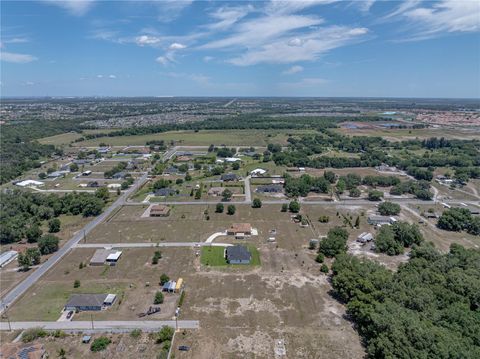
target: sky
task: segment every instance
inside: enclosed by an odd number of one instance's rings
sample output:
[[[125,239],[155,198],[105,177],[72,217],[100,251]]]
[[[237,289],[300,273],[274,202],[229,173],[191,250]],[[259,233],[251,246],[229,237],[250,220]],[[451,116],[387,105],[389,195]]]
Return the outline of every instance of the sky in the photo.
[[[0,96],[278,96],[480,98],[480,0],[396,1],[362,0],[352,1],[321,0],[313,1],[111,1],[81,0],[1,1],[0,74]]]

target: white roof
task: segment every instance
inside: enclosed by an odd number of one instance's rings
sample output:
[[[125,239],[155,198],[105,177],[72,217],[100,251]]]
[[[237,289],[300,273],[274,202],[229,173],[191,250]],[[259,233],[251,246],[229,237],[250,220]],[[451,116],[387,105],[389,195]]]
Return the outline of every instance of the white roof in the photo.
[[[33,180],[23,180],[25,181],[18,182],[15,184],[22,187],[33,186],[39,186],[44,184],[44,183],[39,181]]]
[[[0,255],[0,267],[4,265],[5,263],[9,261],[13,258],[18,255],[18,252],[16,251],[11,250],[5,252]]]
[[[121,184],[115,183],[110,183],[112,184],[108,184],[107,187],[110,188],[120,188],[121,186]]]
[[[122,253],[122,251],[117,251],[114,253],[112,253],[107,256],[107,261],[110,260],[116,260],[114,261],[118,260]]]
[[[252,169],[251,174],[265,174],[267,171],[263,169],[259,168],[253,170]]]
[[[104,303],[113,303],[116,297],[116,295],[114,294],[108,294],[106,298],[104,299]]]
[[[225,161],[228,162],[234,162],[241,161],[241,159],[236,157],[229,157],[225,158]]]
[[[88,171],[84,171],[83,174],[90,174],[93,172],[90,170],[86,170]]]

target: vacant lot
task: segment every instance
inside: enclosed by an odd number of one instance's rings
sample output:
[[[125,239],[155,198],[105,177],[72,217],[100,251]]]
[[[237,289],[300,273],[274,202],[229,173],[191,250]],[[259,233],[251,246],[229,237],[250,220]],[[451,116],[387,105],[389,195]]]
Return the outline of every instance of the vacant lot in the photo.
[[[75,143],[74,146],[97,146],[102,142],[113,146],[128,145],[145,145],[146,141],[159,140],[163,140],[167,142],[175,141],[177,145],[188,146],[208,146],[211,144],[233,146],[265,146],[269,143],[277,143],[286,145],[288,136],[285,131],[275,130],[200,130],[199,132],[189,131],[177,131],[155,134],[132,136],[104,137]],[[293,134],[312,133],[312,131],[293,130],[289,130],[288,133]]]
[[[444,137],[448,139],[480,139],[480,131],[472,131],[472,129],[464,129],[466,130],[458,129],[435,128],[417,129],[398,129],[376,128],[357,129],[347,128],[339,128],[334,130],[346,135],[355,136],[375,136],[382,137],[390,141],[400,141],[418,138],[420,139],[424,139],[432,137]]]

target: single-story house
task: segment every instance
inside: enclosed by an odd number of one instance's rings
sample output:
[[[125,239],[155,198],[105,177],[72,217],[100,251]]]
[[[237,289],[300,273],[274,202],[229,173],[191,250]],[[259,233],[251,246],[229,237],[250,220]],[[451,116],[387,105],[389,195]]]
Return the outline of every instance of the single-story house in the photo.
[[[178,174],[179,172],[178,168],[172,166],[167,168],[162,172],[165,174]]]
[[[97,153],[103,154],[107,154],[110,150],[110,148],[108,147],[100,147],[97,151],[99,152]]]
[[[361,243],[365,243],[369,242],[373,240],[373,236],[372,234],[367,232],[362,232],[357,238],[357,242]]]
[[[246,235],[251,235],[252,231],[252,229],[251,224],[247,223],[235,223],[231,225],[231,227],[227,230],[227,234],[230,235],[236,235],[242,233]]]
[[[225,257],[228,263],[231,264],[249,264],[251,260],[251,254],[247,248],[247,247],[239,245],[234,245],[236,246],[232,246],[226,247],[225,253]]]
[[[23,180],[25,181],[16,182],[15,185],[22,187],[32,187],[44,185],[44,183],[40,181],[32,180]]]
[[[111,189],[114,189],[121,188],[121,184],[119,183],[109,183],[111,184],[107,184],[107,187]]]
[[[111,305],[113,302],[110,294],[72,294],[69,299],[65,306],[65,310],[84,311],[97,311],[101,310],[105,307]],[[108,298],[110,302],[105,302]]]
[[[170,188],[161,188],[155,191],[155,196],[163,197],[167,197],[171,195],[175,195],[176,193],[176,191]]]
[[[233,173],[227,173],[229,174],[224,174],[221,176],[221,180],[226,182],[231,181],[236,181],[240,178],[235,174]]]
[[[48,358],[48,354],[45,349],[43,345],[39,343],[32,343],[26,344],[22,342],[16,342],[14,343],[7,343],[1,346],[0,351],[0,358],[11,359],[41,359]]]
[[[221,196],[223,192],[226,189],[223,187],[211,187],[208,191],[208,195],[213,196]]]
[[[368,217],[367,222],[372,225],[381,225],[392,224],[396,222],[396,220],[394,217],[375,215],[373,215]]]
[[[263,169],[259,168],[255,169],[250,172],[251,175],[255,177],[256,176],[261,176],[267,173],[267,171]]]
[[[126,177],[126,173],[122,171],[123,172],[118,172],[113,175],[112,178],[115,179],[124,179]]]
[[[246,151],[242,153],[245,154],[243,155],[250,157],[254,157],[257,153],[254,151]]]
[[[111,265],[115,265],[122,253],[123,252],[115,250],[109,249],[97,249],[94,254],[90,260],[90,265],[93,266],[99,266],[103,265],[107,263]]]
[[[278,193],[282,192],[283,188],[283,186],[278,184],[272,184],[268,185],[265,185],[257,187],[256,192],[263,193]]]
[[[90,160],[84,159],[75,159],[77,160],[73,160],[73,164],[74,163],[78,165],[85,165],[90,163]]]
[[[152,217],[166,217],[169,215],[170,211],[170,207],[169,207],[165,205],[157,204],[158,205],[153,205],[150,210],[149,216]]]
[[[227,157],[226,159],[225,157],[225,162],[230,163],[237,162],[241,161],[241,158],[235,157]]]
[[[55,171],[47,174],[47,178],[53,178],[64,177],[67,172],[68,174],[68,171],[64,172],[66,171]]]
[[[91,170],[87,170],[83,172],[82,171],[82,176],[88,176],[93,173],[92,172]]]

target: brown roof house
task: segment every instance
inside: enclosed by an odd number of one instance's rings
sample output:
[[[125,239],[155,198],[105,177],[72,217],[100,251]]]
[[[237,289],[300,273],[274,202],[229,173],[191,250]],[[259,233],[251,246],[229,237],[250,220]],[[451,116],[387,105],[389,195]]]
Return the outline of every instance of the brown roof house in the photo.
[[[170,208],[168,206],[159,204],[157,205],[153,205],[150,210],[150,217],[166,217],[168,216],[170,212]]]

